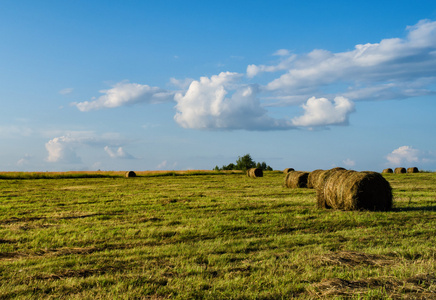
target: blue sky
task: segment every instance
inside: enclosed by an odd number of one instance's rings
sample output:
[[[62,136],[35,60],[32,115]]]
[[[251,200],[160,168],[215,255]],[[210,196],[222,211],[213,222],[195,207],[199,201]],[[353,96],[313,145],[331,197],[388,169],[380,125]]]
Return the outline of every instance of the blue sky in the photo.
[[[436,5],[433,1],[134,1],[18,1],[0,1],[0,171],[134,170],[168,170],[209,169],[235,162],[238,157],[249,153],[255,161],[266,163],[279,170],[289,167],[301,170],[325,169],[340,166],[351,169],[380,171],[387,167],[416,167],[426,170],[436,170],[436,141],[434,131],[436,123]]]

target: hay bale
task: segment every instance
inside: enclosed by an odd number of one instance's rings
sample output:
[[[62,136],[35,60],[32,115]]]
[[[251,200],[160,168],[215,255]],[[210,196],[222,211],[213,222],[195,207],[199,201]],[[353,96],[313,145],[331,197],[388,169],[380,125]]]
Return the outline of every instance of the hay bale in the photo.
[[[315,188],[316,184],[317,184],[318,178],[322,171],[323,172],[325,171],[321,169],[316,169],[309,173],[307,183],[307,187],[310,188]]]
[[[386,174],[389,173],[393,173],[393,170],[390,168],[386,168],[388,169],[385,169],[381,172]]]
[[[394,172],[395,174],[399,174],[406,173],[406,169],[402,167],[399,167],[395,168]]]
[[[125,177],[128,177],[126,178],[131,177],[136,177],[136,173],[133,171],[128,171],[125,173]]]
[[[380,173],[374,172],[359,172],[348,170],[342,170],[333,173],[327,178],[323,187],[317,190],[317,196],[318,202],[324,202],[326,207],[343,210],[363,210],[386,211],[392,209],[392,191],[389,183]]]
[[[332,174],[338,171],[345,170],[347,169],[341,167],[337,167],[335,168],[334,168],[327,170],[316,171],[311,177],[311,186],[316,189],[319,187],[323,186],[324,183],[327,178]]]
[[[283,173],[287,174],[288,173],[294,171],[296,171],[292,168],[288,168],[284,169]]]
[[[411,168],[407,168],[407,173],[418,173],[419,171],[417,167],[409,167]]]
[[[289,188],[306,188],[307,186],[307,180],[309,173],[309,172],[298,171],[294,171],[286,174],[285,179],[285,186]]]
[[[258,168],[252,168],[247,170],[247,176],[250,177],[254,178],[259,177],[263,177],[263,173],[262,169]]]

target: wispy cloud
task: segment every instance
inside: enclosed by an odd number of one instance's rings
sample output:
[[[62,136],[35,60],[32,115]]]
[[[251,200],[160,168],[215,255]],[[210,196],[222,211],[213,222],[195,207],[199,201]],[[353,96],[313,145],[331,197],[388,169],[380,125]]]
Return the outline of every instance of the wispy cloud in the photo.
[[[333,53],[326,50],[317,49],[307,54],[299,55],[293,55],[286,73],[268,83],[265,88],[280,95],[320,93],[328,89],[336,89],[336,94],[347,92],[352,99],[383,100],[389,98],[394,99],[426,94],[433,92],[425,88],[430,83],[436,83],[436,22],[425,20],[407,28],[408,34],[406,38],[397,38],[385,39],[378,43],[358,44],[352,51]],[[284,68],[282,60],[279,64],[270,66],[256,66],[252,65],[247,68],[247,76],[264,72],[275,72]],[[381,94],[367,92],[371,90],[384,90]],[[414,85],[414,89],[410,89],[410,85]]]
[[[60,89],[59,94],[64,95],[70,94],[72,93],[74,89],[72,88],[66,88],[61,90]]]
[[[137,103],[141,102],[152,103],[159,103],[173,100],[174,93],[157,87],[152,87],[145,85],[123,81],[116,84],[110,89],[106,90],[101,90],[100,93],[105,94],[92,101],[77,102],[71,103],[74,105],[81,111],[85,111],[96,110],[106,108],[112,108]]]

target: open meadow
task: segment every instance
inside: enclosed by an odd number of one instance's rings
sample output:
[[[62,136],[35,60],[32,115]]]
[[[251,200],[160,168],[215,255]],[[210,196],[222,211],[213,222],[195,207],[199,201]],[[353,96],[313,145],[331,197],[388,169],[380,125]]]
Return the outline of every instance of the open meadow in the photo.
[[[314,189],[284,187],[284,173],[275,171],[265,172],[262,178],[250,178],[239,172],[198,172],[140,173],[134,178],[123,178],[122,173],[52,174],[0,173],[0,299],[295,299],[436,299],[436,173],[396,174],[383,174],[393,188],[394,210],[386,212],[356,211],[339,211],[316,208],[316,193]]]

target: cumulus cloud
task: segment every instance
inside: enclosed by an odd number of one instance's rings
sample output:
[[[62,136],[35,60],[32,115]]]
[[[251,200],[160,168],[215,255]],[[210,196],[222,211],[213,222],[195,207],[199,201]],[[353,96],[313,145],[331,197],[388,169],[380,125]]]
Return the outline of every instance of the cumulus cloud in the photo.
[[[394,150],[389,154],[387,156],[387,160],[391,163],[395,165],[398,165],[410,163],[417,163],[421,161],[420,157],[421,153],[418,149],[414,149],[413,147],[409,146],[402,146]]]
[[[130,104],[142,102],[153,103],[157,103],[169,101],[172,101],[174,93],[157,87],[153,87],[136,83],[131,83],[125,81],[115,84],[111,89],[105,90],[101,90],[100,93],[105,94],[92,101],[77,102],[73,103],[80,111],[85,111],[96,110],[106,108],[112,108]]]
[[[124,151],[123,147],[119,144],[124,142],[118,135],[109,133],[107,134],[98,135],[93,132],[83,131],[71,131],[63,135],[50,139],[45,145],[48,155],[46,159],[47,162],[58,163],[64,163],[77,164],[83,162],[77,152],[86,147],[93,147],[101,149],[103,145],[107,145],[104,148],[105,152],[110,156],[114,158],[132,158],[134,157]]]
[[[305,112],[302,116],[293,118],[292,121],[295,126],[299,126],[310,127],[314,126],[337,125],[346,124],[348,121],[348,115],[354,111],[354,105],[351,101],[344,97],[334,97],[334,103],[325,98],[317,98],[313,97],[308,99],[306,104],[301,105]]]
[[[256,85],[246,85],[238,83],[242,76],[241,74],[228,72],[223,72],[210,78],[206,77],[201,77],[199,81],[193,81],[185,93],[177,93],[175,96],[177,113],[174,118],[176,122],[184,128],[207,129],[269,129],[267,128],[283,129],[293,127],[289,121],[272,119],[268,115],[266,109],[262,108],[257,97],[258,89]]]
[[[112,158],[118,158],[131,159],[135,158],[130,154],[128,153],[122,148],[124,147],[118,147],[118,149],[114,150],[112,147],[106,146],[105,145],[104,149],[107,154]]]
[[[48,152],[48,156],[46,161],[51,162],[79,163],[81,163],[81,159],[76,154],[75,148],[79,142],[78,140],[72,137],[68,136],[63,136],[59,137],[56,137],[52,139],[45,144],[45,147]]]

